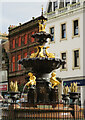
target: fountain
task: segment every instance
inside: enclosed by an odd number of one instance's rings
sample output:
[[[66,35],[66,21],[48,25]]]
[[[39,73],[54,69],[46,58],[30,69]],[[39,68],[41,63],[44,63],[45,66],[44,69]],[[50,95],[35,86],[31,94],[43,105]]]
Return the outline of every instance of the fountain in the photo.
[[[70,99],[72,99],[72,103],[70,104],[76,104],[77,101],[79,97],[79,93],[77,92],[78,86],[77,87],[77,82],[75,83],[76,82],[72,83],[71,83],[69,95]]]
[[[10,106],[9,110],[3,110],[3,113],[7,113],[7,117],[12,119],[12,118],[16,119],[17,116],[17,118],[26,119],[24,118],[31,119],[54,119],[64,119],[83,118],[83,115],[81,115],[81,109],[78,105],[74,105],[72,106],[68,104],[64,106],[64,103],[59,103],[58,94],[59,93],[58,89],[58,85],[61,84],[61,83],[57,77],[56,76],[56,72],[55,74],[54,70],[60,68],[65,62],[60,59],[56,58],[54,54],[50,53],[48,53],[47,48],[48,50],[49,46],[44,46],[47,41],[47,38],[51,39],[52,37],[50,34],[45,32],[45,23],[47,19],[43,17],[43,10],[39,22],[39,33],[34,33],[36,34],[32,35],[33,38],[38,39],[38,44],[35,44],[37,45],[33,47],[36,47],[37,51],[36,53],[32,53],[29,58],[25,58],[18,61],[18,63],[23,65],[24,66],[26,70],[30,71],[28,74],[29,78],[29,82],[26,83],[23,89],[23,92],[26,86],[28,87],[28,92],[27,96],[28,102],[21,103],[21,107],[13,107],[11,108]],[[75,84],[71,85],[70,89],[71,91],[69,94],[68,90],[68,86],[65,86],[63,90],[62,98],[65,102],[65,104],[68,103],[69,99],[68,97],[73,100],[73,102],[74,104],[77,98],[78,100],[77,86],[76,82]],[[10,86],[11,90],[10,94],[14,95],[19,93],[17,88],[17,84],[16,86],[11,82]],[[7,112],[10,111],[12,115],[10,118],[9,112]],[[51,74],[51,77],[48,76]],[[77,110],[78,107],[78,112]],[[16,100],[15,98],[14,100]]]
[[[19,97],[20,95],[20,91],[19,93],[18,88],[17,81],[13,82],[11,80],[10,85],[10,91],[7,93],[10,95],[10,99],[11,97],[13,104],[15,102],[16,104],[16,101]]]
[[[10,83],[10,91],[7,93],[11,96],[10,97],[12,100],[10,104],[9,108],[13,108],[18,107],[20,106],[16,105],[16,100],[20,98],[20,91],[19,93],[18,88],[17,81],[13,82],[12,80]]]
[[[47,41],[47,38],[52,38],[51,34],[45,32],[45,26],[46,18],[43,17],[43,13],[39,22],[39,33],[36,33],[32,35],[32,37],[38,39],[38,43],[40,43],[35,47],[37,48],[37,52],[36,53],[32,53],[30,57],[28,58],[26,58],[19,60],[19,64],[22,64],[25,68],[27,70],[31,69],[31,74],[33,73],[36,77],[36,85],[33,84],[33,85],[32,85],[31,81],[26,84],[26,85],[30,86],[28,90],[28,102],[32,102],[31,103],[35,102],[46,103],[54,101],[52,100],[57,101],[58,99],[56,97],[58,93],[56,92],[58,91],[55,87],[59,84],[61,83],[57,80],[56,79],[56,75],[53,71],[52,76],[53,77],[49,78],[49,74],[54,70],[60,68],[61,65],[66,63],[60,59],[56,58],[55,58],[54,54],[50,53],[47,52],[48,46],[46,47],[44,47],[44,45]],[[55,99],[52,99],[52,95],[53,97]],[[36,87],[33,87],[33,86],[34,85]],[[30,78],[31,80],[31,77]]]

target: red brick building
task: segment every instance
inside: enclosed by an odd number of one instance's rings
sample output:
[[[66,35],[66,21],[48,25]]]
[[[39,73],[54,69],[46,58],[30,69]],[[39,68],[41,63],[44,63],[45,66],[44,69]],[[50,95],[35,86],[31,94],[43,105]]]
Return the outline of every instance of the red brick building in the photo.
[[[23,24],[19,24],[19,26],[10,26],[9,29],[9,49],[10,53],[9,58],[9,84],[11,80],[12,81],[18,81],[19,85],[26,83],[25,77],[26,77],[27,72],[23,67],[23,66],[18,64],[17,61],[30,55],[32,54],[30,53],[36,52],[36,49],[34,49],[34,46],[36,43],[38,41],[31,37],[32,35],[33,34],[39,32],[39,25],[38,20],[41,19],[41,16],[35,19],[32,19],[32,20],[28,22]]]

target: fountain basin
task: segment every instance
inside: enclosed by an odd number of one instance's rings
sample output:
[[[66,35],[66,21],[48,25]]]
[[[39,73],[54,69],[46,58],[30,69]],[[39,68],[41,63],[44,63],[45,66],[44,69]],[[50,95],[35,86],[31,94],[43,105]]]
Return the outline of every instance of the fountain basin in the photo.
[[[52,58],[44,57],[46,58],[37,57],[35,58],[25,58],[18,61],[20,65],[21,64],[27,69],[31,68],[31,70],[35,73],[40,73],[44,74],[52,72],[52,70],[57,69],[63,64],[64,64],[64,61],[61,60],[56,58]]]

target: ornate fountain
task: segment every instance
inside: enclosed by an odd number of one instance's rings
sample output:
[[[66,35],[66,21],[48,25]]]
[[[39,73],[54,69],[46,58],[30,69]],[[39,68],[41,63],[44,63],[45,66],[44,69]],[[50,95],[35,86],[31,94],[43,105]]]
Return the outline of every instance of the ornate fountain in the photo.
[[[8,117],[9,120],[12,119],[16,119],[16,117],[24,119],[24,118],[31,119],[48,119],[71,119],[81,118],[81,110],[79,106],[74,104],[73,105],[69,105],[68,103],[69,99],[69,96],[73,103],[75,103],[78,98],[77,85],[77,83],[75,83],[71,84],[70,88],[70,92],[68,92],[68,86],[65,86],[63,90],[62,98],[65,102],[65,105],[64,103],[60,103],[56,104],[56,103],[59,99],[58,98],[58,93],[59,93],[57,85],[61,84],[61,83],[57,77],[56,79],[56,73],[53,71],[61,67],[61,65],[65,64],[65,61],[63,61],[60,59],[56,58],[54,54],[50,53],[48,53],[47,49],[50,47],[48,46],[45,47],[44,45],[47,41],[47,38],[51,39],[52,37],[50,34],[45,32],[45,23],[47,19],[44,17],[43,16],[43,9],[42,11],[42,16],[40,17],[39,24],[39,33],[35,33],[32,37],[38,39],[38,45],[37,43],[35,47],[36,47],[37,51],[36,53],[32,53],[29,58],[25,58],[18,61],[18,62],[24,66],[26,70],[30,70],[29,74],[28,72],[29,80],[26,84],[25,83],[24,90],[27,85],[28,87],[28,100],[27,105],[24,101],[24,106],[22,102],[21,103],[21,107],[19,106],[15,106],[18,105],[14,103],[14,105],[10,105],[8,111],[5,108],[3,111],[4,114],[8,114],[6,115],[6,119]],[[10,94],[12,99],[13,99],[13,102],[17,100],[16,99],[15,95],[18,94],[19,94],[18,89],[17,82],[15,83],[11,82],[10,85],[10,89],[12,90],[8,93]],[[51,77],[49,77],[50,75],[51,73]],[[42,108],[42,104],[43,106],[44,108]],[[47,108],[45,108],[46,105]],[[11,115],[9,113],[10,111]],[[78,107],[78,112],[77,110]],[[67,102],[67,106],[66,104]],[[41,104],[41,108],[40,106]],[[83,119],[83,116],[82,117]]]
[[[55,87],[59,84],[61,83],[56,79],[56,74],[54,73],[50,74],[53,76],[50,78],[49,79],[49,74],[54,70],[60,68],[61,65],[66,63],[60,59],[54,57],[56,56],[52,53],[48,53],[47,48],[48,50],[49,46],[45,47],[44,48],[44,44],[47,42],[47,38],[52,38],[51,34],[45,32],[46,23],[45,25],[45,23],[47,19],[44,17],[43,16],[43,9],[42,11],[42,15],[40,20],[39,21],[39,33],[36,33],[32,35],[32,37],[38,39],[38,44],[40,45],[34,46],[37,48],[37,52],[36,53],[32,53],[30,57],[28,58],[26,58],[19,60],[19,64],[22,64],[25,68],[27,70],[31,69],[31,72],[29,76],[30,76],[30,81],[34,79],[34,81],[36,80],[36,85],[35,83],[33,84],[30,82],[29,82],[25,85],[28,85],[29,89],[28,90],[28,102],[34,103],[35,102],[47,103],[48,102],[57,101],[58,91]],[[34,78],[32,78],[31,73],[33,73],[36,77],[36,79]]]

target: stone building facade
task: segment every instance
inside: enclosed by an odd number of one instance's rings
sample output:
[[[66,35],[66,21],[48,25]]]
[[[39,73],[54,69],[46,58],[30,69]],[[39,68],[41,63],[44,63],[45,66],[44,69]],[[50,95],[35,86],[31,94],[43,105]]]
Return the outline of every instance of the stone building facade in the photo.
[[[84,61],[85,57],[84,53],[85,55],[84,48],[85,50],[84,44],[85,46],[84,41],[85,41],[84,38],[85,37],[84,32],[85,27],[84,23],[85,11],[85,0],[50,0],[49,2],[48,0],[46,12],[45,16],[46,16],[48,20],[47,22],[46,31],[50,32],[53,36],[53,39],[50,40],[48,44],[50,47],[49,52],[51,52],[55,53],[55,56],[60,58],[66,61],[66,65],[62,66],[61,68],[56,71],[58,77],[61,77],[63,81],[62,85],[66,85],[70,86],[71,82],[77,82],[78,86],[78,92],[82,93],[81,94],[81,100],[80,100],[82,104],[84,103],[85,99],[85,66]]]

